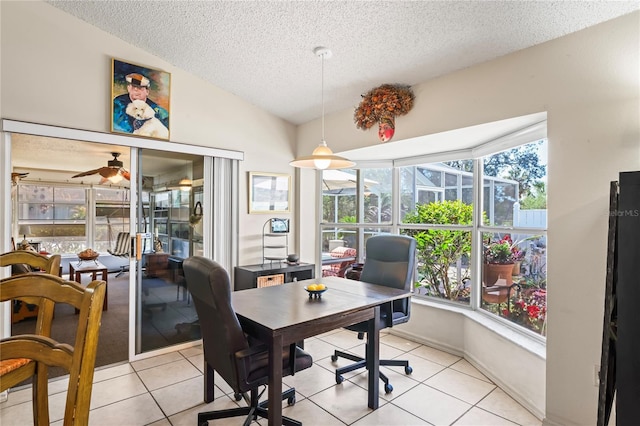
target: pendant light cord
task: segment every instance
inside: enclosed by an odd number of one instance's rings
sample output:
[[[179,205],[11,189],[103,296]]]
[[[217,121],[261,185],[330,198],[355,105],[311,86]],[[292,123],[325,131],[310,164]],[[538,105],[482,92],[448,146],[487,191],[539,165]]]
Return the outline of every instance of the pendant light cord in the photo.
[[[322,60],[321,65],[322,63],[321,70],[321,92],[322,114],[322,119],[321,123],[322,129],[322,142],[325,143],[325,135],[324,130],[325,126],[324,121],[325,110],[324,103],[324,63],[326,52],[321,55]]]

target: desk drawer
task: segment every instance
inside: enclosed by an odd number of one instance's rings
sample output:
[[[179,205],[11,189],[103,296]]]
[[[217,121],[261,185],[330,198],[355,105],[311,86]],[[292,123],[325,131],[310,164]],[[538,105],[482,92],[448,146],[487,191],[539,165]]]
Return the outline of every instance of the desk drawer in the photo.
[[[257,287],[259,288],[280,285],[284,283],[284,274],[274,274],[276,275],[257,276]]]

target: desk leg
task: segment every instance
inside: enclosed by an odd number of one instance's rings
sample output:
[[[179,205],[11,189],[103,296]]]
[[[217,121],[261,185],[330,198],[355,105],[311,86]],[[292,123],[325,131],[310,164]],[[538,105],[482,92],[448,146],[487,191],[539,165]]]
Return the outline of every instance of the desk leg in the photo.
[[[366,352],[366,358],[368,374],[368,407],[376,410],[379,406],[379,336],[380,328],[378,319],[380,315],[380,307],[376,306],[374,309],[374,318],[368,321],[368,326]]]
[[[269,347],[269,368],[270,368],[268,396],[268,422],[269,426],[282,426],[282,376],[283,372],[282,367],[282,354],[283,340],[281,335],[274,336]]]
[[[208,403],[214,400],[214,370],[205,360],[204,371],[204,402]]]
[[[102,273],[102,280],[105,281],[105,296],[104,300],[103,309],[104,311],[108,310],[108,270],[103,270]]]

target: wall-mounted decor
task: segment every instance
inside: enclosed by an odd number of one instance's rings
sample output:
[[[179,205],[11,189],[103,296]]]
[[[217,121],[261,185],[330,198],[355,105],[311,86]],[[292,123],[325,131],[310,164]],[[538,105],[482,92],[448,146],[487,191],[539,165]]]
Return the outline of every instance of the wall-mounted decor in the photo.
[[[381,141],[385,142],[389,140],[393,137],[395,130],[395,117],[401,115],[408,113],[412,108],[415,97],[409,85],[389,84],[385,84],[371,90],[361,97],[363,98],[359,106],[355,109],[354,120],[357,128],[367,130],[377,123],[379,127],[378,136]]]
[[[170,81],[171,77],[169,73],[134,64],[112,59],[112,116],[111,131],[117,133],[124,133],[166,140],[169,140]]]
[[[280,212],[285,213],[290,211],[290,191],[291,179],[289,175],[285,174],[281,174],[254,172],[249,172],[249,213],[269,213]]]

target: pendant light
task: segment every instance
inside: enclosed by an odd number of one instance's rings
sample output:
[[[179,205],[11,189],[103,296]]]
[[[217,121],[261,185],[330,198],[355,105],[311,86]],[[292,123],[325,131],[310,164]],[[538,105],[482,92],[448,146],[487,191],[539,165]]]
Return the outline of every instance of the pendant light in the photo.
[[[322,47],[316,47],[313,52],[322,59],[322,120],[321,124],[322,130],[322,137],[321,142],[318,147],[314,149],[312,155],[297,158],[289,163],[291,166],[301,168],[312,168],[321,170],[328,169],[338,169],[352,167],[356,163],[338,155],[334,155],[331,149],[326,144],[324,132],[324,60],[332,57],[332,52],[328,48]]]

